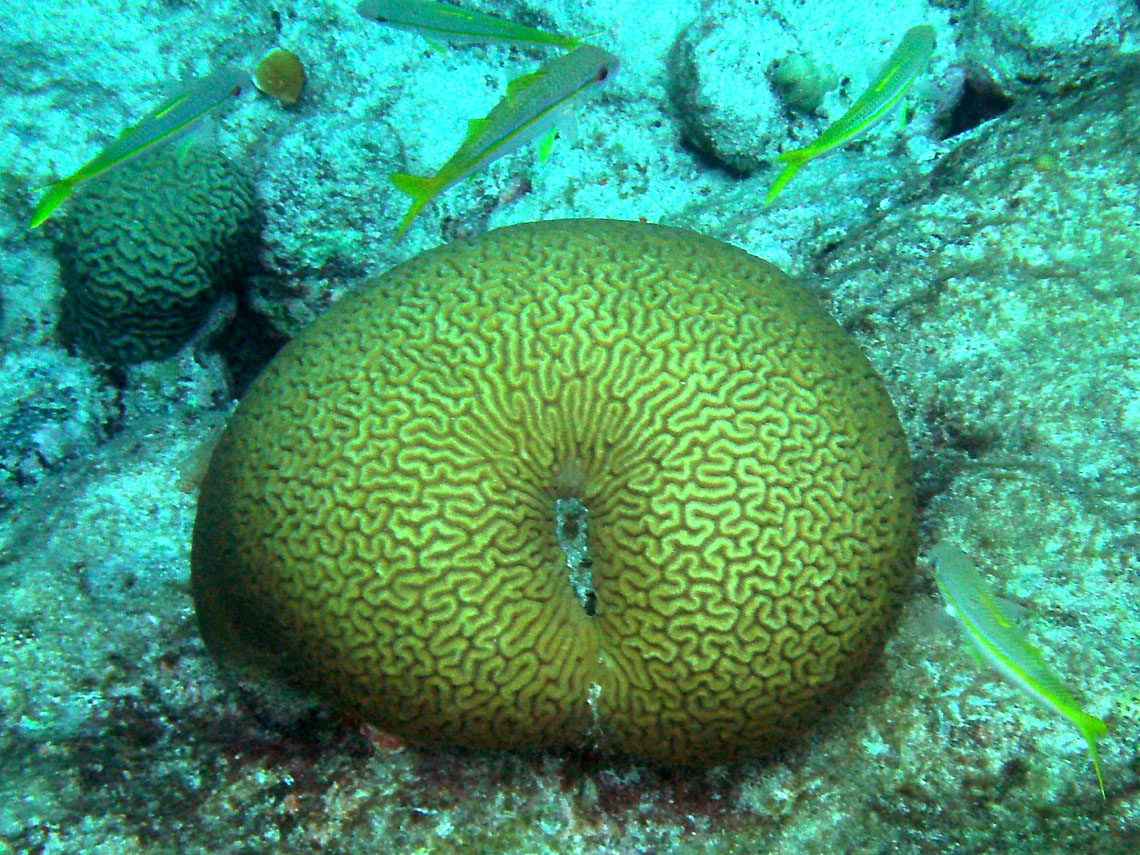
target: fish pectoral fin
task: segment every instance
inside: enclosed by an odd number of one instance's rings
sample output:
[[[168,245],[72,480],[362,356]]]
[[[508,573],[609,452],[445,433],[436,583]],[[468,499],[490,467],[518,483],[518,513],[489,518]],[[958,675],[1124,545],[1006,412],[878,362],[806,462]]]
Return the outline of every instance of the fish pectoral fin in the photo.
[[[960,628],[959,623],[951,611],[941,606],[933,604],[928,608],[922,611],[917,618],[917,623],[923,635],[942,634],[955,639],[959,638]]]
[[[543,137],[539,142],[538,151],[539,163],[545,163],[549,157],[553,147],[555,140],[558,135],[558,128],[552,127]]]
[[[809,160],[815,155],[815,150],[810,147],[805,147],[784,152],[777,156],[777,161],[781,163],[801,166]]]
[[[556,123],[558,134],[571,143],[577,140],[578,136],[578,124],[577,113],[573,104],[570,109],[564,112],[558,119]]]
[[[177,150],[175,159],[178,166],[181,167],[185,165],[186,158],[195,141],[194,137],[188,137],[180,143]]]
[[[529,88],[547,76],[547,72],[539,71],[522,75],[508,83],[506,89],[506,99],[513,99],[517,97],[519,93]]]
[[[561,137],[572,143],[578,138],[578,125],[576,111],[571,108],[563,113],[549,130],[544,134],[539,143],[538,152],[540,163],[545,163],[549,157],[554,145],[556,138]]]
[[[994,616],[1003,626],[1010,627],[1026,620],[1031,611],[1028,607],[1007,598],[994,595],[991,599],[993,604]]]
[[[969,653],[977,665],[982,669],[986,669],[990,667],[990,665],[974,643],[970,643],[968,646]]]

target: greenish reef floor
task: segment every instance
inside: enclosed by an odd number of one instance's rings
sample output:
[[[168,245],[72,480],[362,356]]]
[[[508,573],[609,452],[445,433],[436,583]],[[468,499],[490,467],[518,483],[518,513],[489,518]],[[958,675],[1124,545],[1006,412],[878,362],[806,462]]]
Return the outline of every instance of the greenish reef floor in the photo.
[[[0,853],[649,853],[1127,855],[1140,851],[1140,279],[1140,94],[1135,3],[1071,3],[1036,11],[1011,0],[898,4],[897,15],[853,16],[848,4],[666,2],[641,15],[614,1],[478,4],[535,25],[597,36],[624,64],[610,88],[580,110],[577,142],[561,140],[546,165],[525,148],[441,196],[398,244],[390,240],[405,203],[386,181],[389,171],[432,171],[458,146],[466,120],[486,113],[508,81],[543,61],[540,51],[469,46],[435,53],[416,37],[362,21],[347,2],[154,4],[128,0],[0,9],[0,51],[6,59],[0,149],[7,163],[0,199]],[[770,760],[697,772],[656,770],[605,761],[416,750],[321,712],[270,722],[222,679],[198,637],[189,592],[189,545],[199,464],[241,386],[269,352],[357,282],[431,245],[513,222],[573,215],[639,219],[692,228],[743,247],[802,278],[860,343],[887,383],[913,446],[924,543],[912,592],[876,667],[807,739]],[[67,352],[55,335],[61,289],[51,223],[32,233],[25,225],[43,184],[76,168],[182,82],[224,61],[251,65],[275,43],[299,52],[309,68],[309,86],[295,109],[251,93],[209,123],[208,135],[254,173],[265,219],[256,272],[244,284],[236,338],[200,338],[166,361],[113,368]],[[1028,633],[1086,706],[1112,727],[1099,746],[1108,799],[1102,799],[1083,743],[1074,729],[977,666],[958,637],[939,626],[940,602],[924,549],[940,538],[961,544],[1004,597],[1026,607]],[[934,23],[940,47],[907,99],[912,116],[904,131],[894,120],[803,170],[769,209],[762,206],[780,151],[805,143],[844,112],[907,26]],[[808,112],[767,74],[773,60],[798,56],[835,83]]]

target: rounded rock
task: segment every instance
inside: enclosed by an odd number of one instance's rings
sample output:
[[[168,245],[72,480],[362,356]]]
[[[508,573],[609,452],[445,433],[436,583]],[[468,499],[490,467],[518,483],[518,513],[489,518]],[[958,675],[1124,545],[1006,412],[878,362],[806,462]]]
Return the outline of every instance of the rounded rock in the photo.
[[[426,252],[345,299],[279,354],[245,397],[213,454],[199,502],[192,549],[192,584],[200,626],[211,653],[240,673],[315,691],[336,706],[411,741],[499,749],[595,749],[655,762],[701,764],[742,759],[785,745],[831,707],[879,649],[915,563],[916,534],[908,450],[895,411],[871,365],[832,319],[772,266],[721,242],[676,229],[603,219],[522,224]],[[588,609],[571,583],[559,499],[581,509],[593,598]]]
[[[750,175],[767,165],[786,137],[788,126],[779,92],[768,79],[773,57],[785,56],[797,46],[779,17],[768,11],[745,5],[733,9],[740,14],[703,16],[679,33],[669,58],[669,91],[683,140],[707,159],[740,175]]]

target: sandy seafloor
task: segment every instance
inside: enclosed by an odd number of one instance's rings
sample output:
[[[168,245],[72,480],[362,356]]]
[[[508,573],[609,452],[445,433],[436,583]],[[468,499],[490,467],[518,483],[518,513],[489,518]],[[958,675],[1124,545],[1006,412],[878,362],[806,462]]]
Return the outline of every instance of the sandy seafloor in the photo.
[[[579,110],[577,140],[560,140],[545,165],[527,147],[440,196],[397,244],[390,240],[405,203],[386,181],[390,171],[431,172],[457,147],[467,120],[485,114],[510,79],[536,67],[548,51],[473,45],[433,52],[420,38],[361,20],[348,2],[53,1],[0,4],[0,150],[5,161],[0,228],[0,852],[41,853],[819,853],[1140,853],[1140,563],[1137,512],[1140,501],[1140,6],[1125,0],[952,0],[859,4],[826,0],[474,3],[475,8],[570,33],[588,32],[623,61],[613,85]],[[265,222],[240,309],[269,350],[369,275],[451,238],[526,220],[587,216],[645,220],[696,229],[768,259],[802,280],[859,341],[887,383],[912,443],[924,544],[912,593],[883,655],[864,681],[798,747],[772,760],[693,773],[538,757],[395,749],[329,717],[291,730],[263,726],[220,678],[197,634],[188,582],[195,460],[224,421],[251,362],[231,371],[209,340],[196,340],[166,360],[119,368],[68,350],[56,332],[62,286],[53,251],[59,224],[26,228],[40,186],[78,167],[178,85],[225,62],[251,67],[274,44],[300,54],[310,81],[294,109],[251,91],[218,113],[206,133],[254,178]],[[1108,799],[1103,801],[1076,729],[976,666],[959,639],[930,618],[940,607],[925,549],[939,537],[962,544],[1004,596],[1029,608],[1028,633],[1091,711],[1112,727],[1100,747]],[[806,143],[847,108],[907,28],[926,21],[937,29],[937,53],[906,99],[910,122],[887,121],[856,143],[805,168],[769,209],[761,204],[782,150]],[[803,78],[790,88],[773,83],[773,63],[797,56]]]

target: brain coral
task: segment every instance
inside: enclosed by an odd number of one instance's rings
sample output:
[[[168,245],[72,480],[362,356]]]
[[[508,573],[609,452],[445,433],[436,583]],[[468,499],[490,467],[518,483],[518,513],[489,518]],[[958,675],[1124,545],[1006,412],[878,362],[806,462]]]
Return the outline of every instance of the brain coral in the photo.
[[[599,748],[651,761],[707,763],[762,753],[797,735],[850,683],[879,645],[913,566],[916,538],[907,446],[890,401],[871,366],[833,320],[771,266],[721,242],[676,229],[602,219],[518,225],[423,253],[342,302],[281,353],[250,390],[218,445],[203,484],[192,545],[192,583],[201,630],[213,654],[245,675],[266,675],[321,694],[337,706],[414,741],[491,748]]]
[[[221,290],[250,257],[259,225],[252,181],[213,147],[196,145],[182,151],[169,146],[143,156],[93,182],[74,198],[55,248],[65,292],[61,310],[60,333],[89,354],[112,363],[129,363],[166,357],[183,345],[199,326]]]

